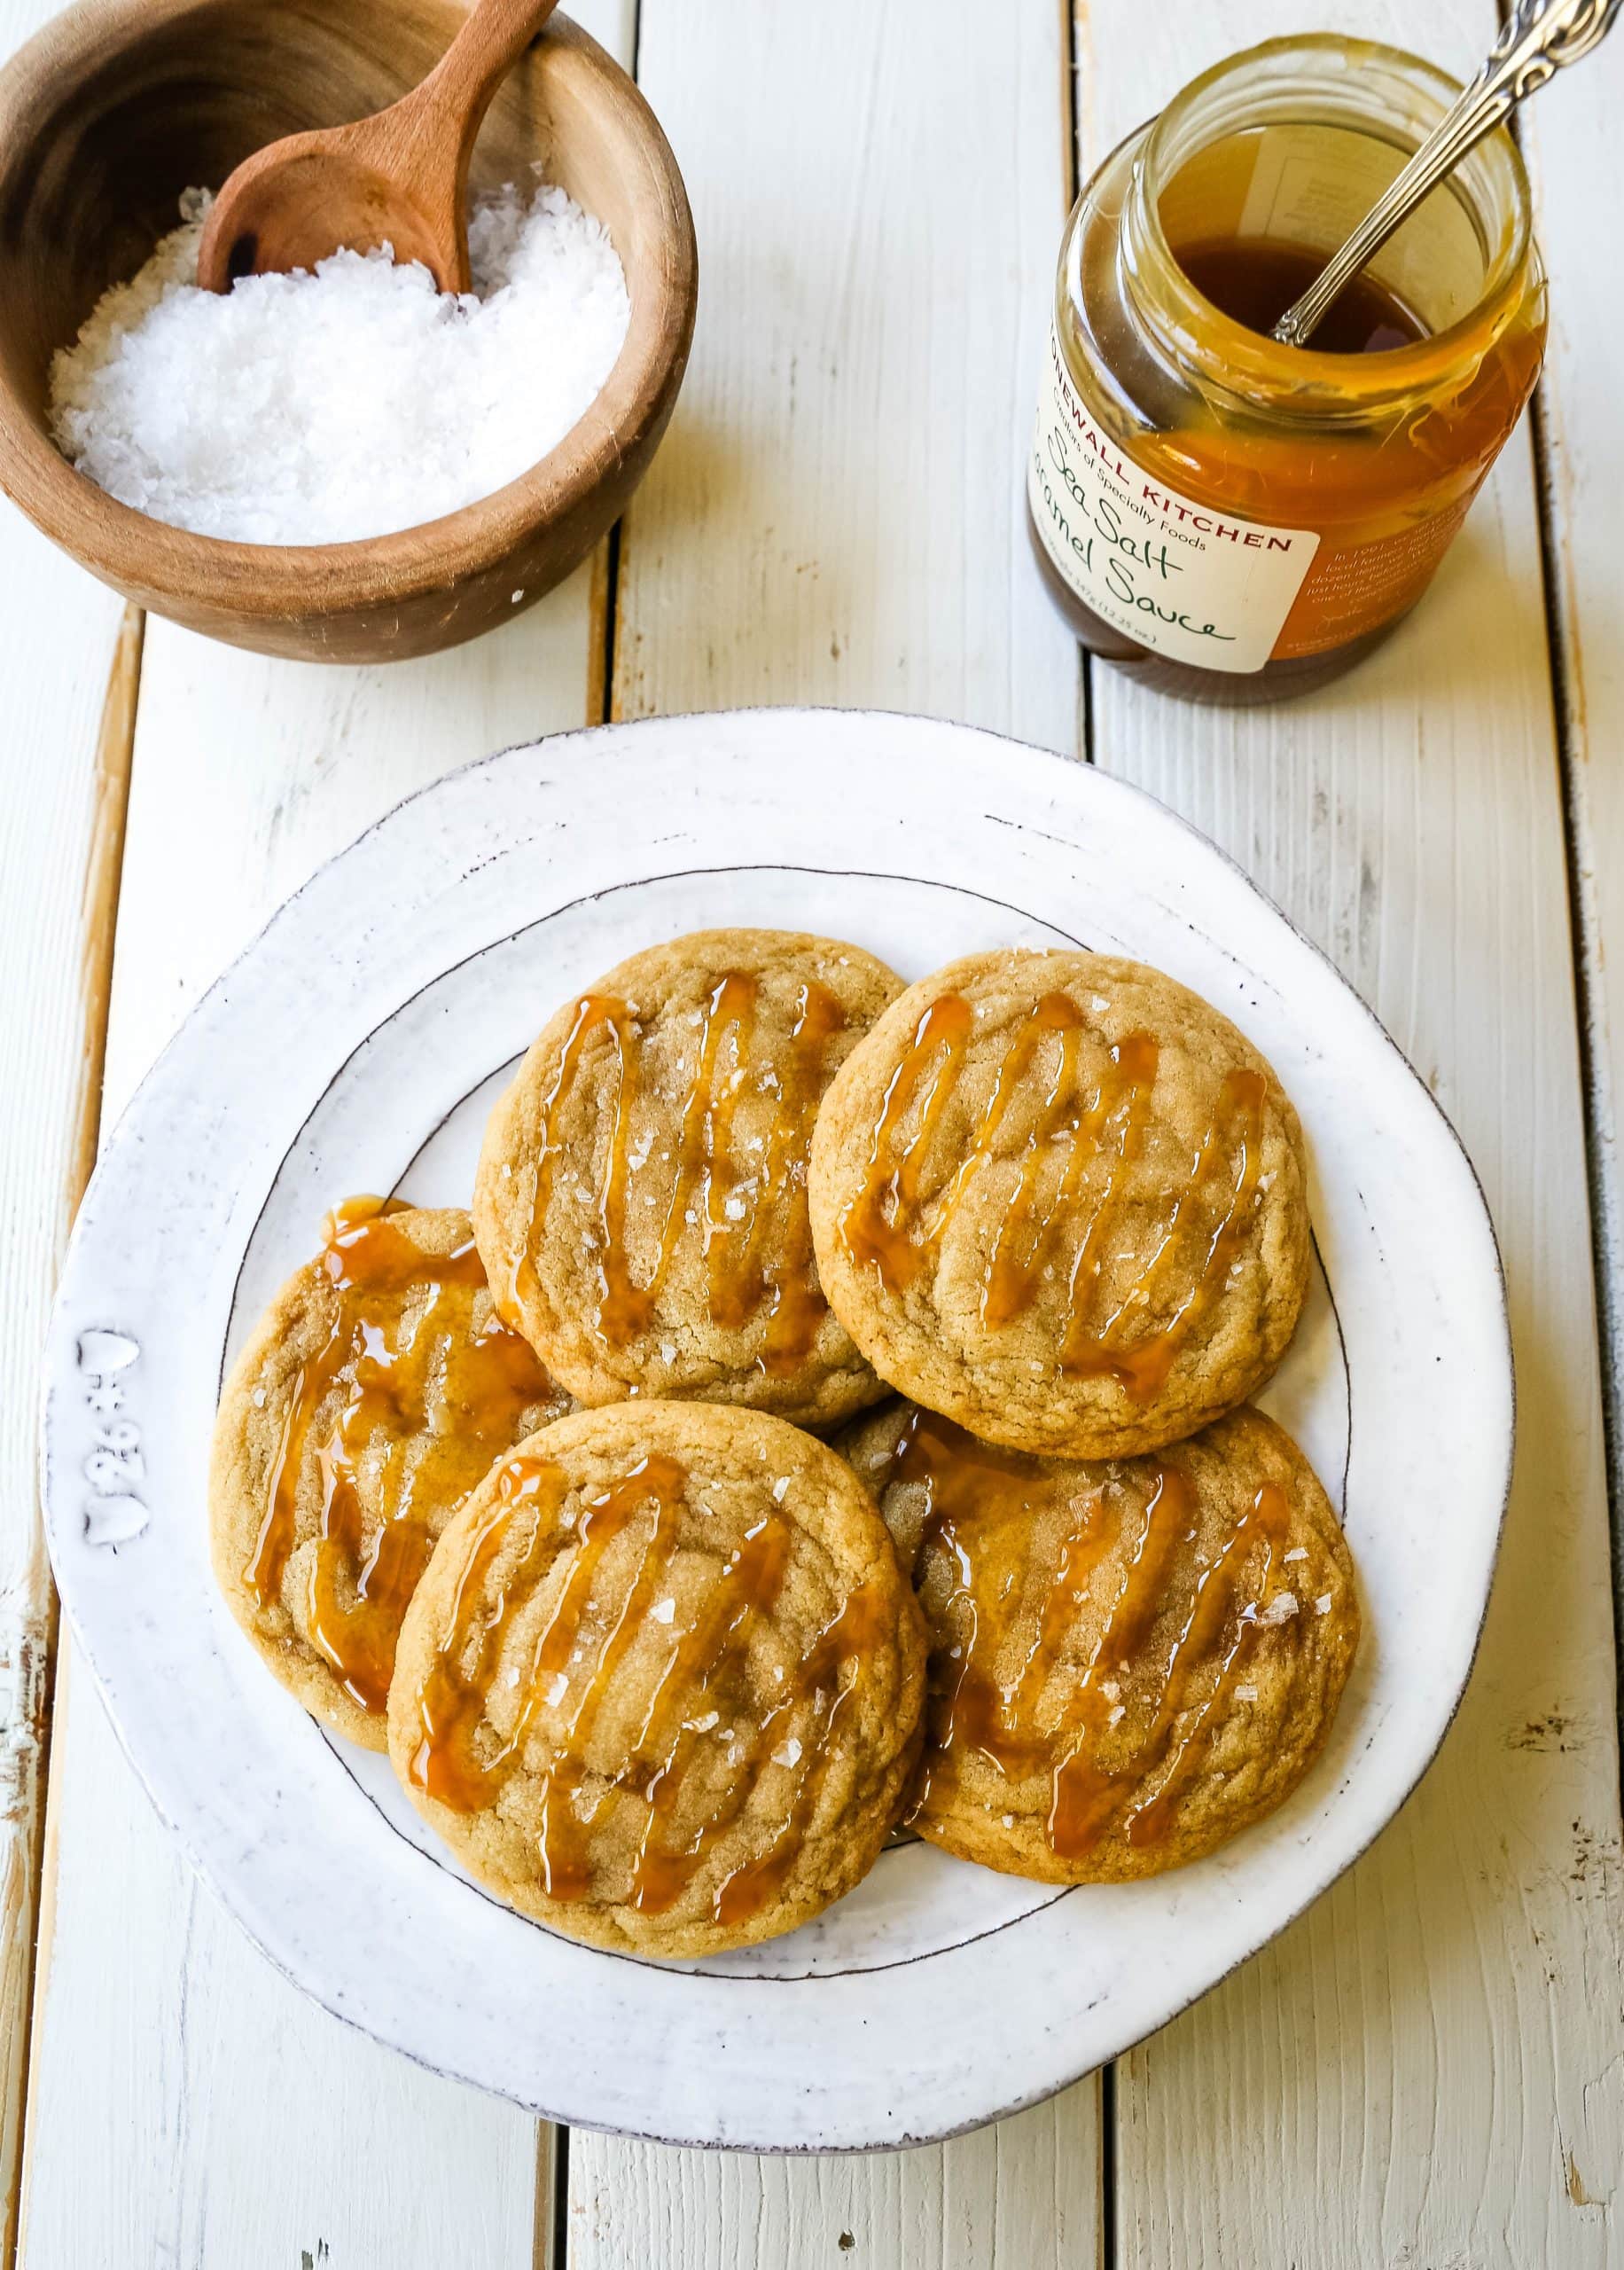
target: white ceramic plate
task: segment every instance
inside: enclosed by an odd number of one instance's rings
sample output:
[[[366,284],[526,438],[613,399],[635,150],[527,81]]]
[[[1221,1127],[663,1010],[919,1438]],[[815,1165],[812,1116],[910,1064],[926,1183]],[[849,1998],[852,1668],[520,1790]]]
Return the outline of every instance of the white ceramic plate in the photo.
[[[505,752],[399,807],[299,892],[202,1002],[142,1088],[111,1141],[79,1216],[46,1354],[43,1469],[51,1554],[67,1611],[131,1759],[196,1866],[271,1960],[331,2009],[426,2063],[570,2122],[694,2143],[790,2149],[891,2147],[948,2134],[1042,2098],[1153,2030],[1277,1931],[1348,1865],[1394,1812],[1433,1756],[1465,1682],[1486,1602],[1509,1473],[1513,1404],[1503,1289],[1491,1227],[1469,1163],[1425,1088],[1341,978],[1213,847],[1142,794],[1080,764],[950,724],[871,714],[770,710],[615,726]],[[793,1936],[701,1965],[663,1966],[582,1948],[505,1910],[464,1878],[396,1794],[385,1762],[326,1736],[266,1674],[215,1593],[206,1550],[206,1460],[221,1373],[274,1285],[313,1249],[323,1209],[350,1191],[398,1189],[418,1203],[465,1202],[483,1115],[509,1067],[558,1000],[636,948],[719,922],[801,927],[858,941],[913,979],[960,952],[995,945],[1075,942],[1144,959],[1193,986],[1236,1021],[1276,1065],[1308,1130],[1320,1272],[1302,1331],[1266,1401],[1304,1441],[1344,1515],[1365,1589],[1366,1638],[1326,1756],[1281,1812],[1199,1865],[1141,1884],[1058,1890],[983,1872],[917,1843],[888,1851],[850,1898]]]

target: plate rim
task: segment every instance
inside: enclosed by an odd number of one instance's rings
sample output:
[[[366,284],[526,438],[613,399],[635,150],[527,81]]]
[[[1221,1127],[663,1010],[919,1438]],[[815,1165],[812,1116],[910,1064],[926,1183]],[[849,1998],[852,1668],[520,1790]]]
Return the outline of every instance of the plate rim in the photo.
[[[104,1143],[65,1247],[41,1361],[37,1470],[42,1522],[61,1604],[122,1754],[187,1867],[273,1969],[328,2013],[427,2071],[478,2086],[560,2126],[582,2126],[675,2148],[811,2156],[903,2150],[962,2135],[1029,2109],[1079,2082],[1169,2023],[1273,1942],[1340,1880],[1408,1805],[1435,1760],[1461,1707],[1479,1657],[1502,1546],[1514,1468],[1518,1392],[1504,1263],[1487,1196],[1473,1160],[1439,1099],[1381,1019],[1334,961],[1222,845],[1149,790],[1081,758],[991,727],[905,710],[832,704],[759,703],[717,710],[688,710],[574,728],[504,745],[410,789],[319,863],[266,917],[194,1001],[136,1085]],[[589,2122],[513,2093],[464,2065],[431,2056],[343,2005],[325,1982],[312,1984],[276,1953],[160,1798],[135,1750],[112,1701],[70,1585],[60,1581],[52,1487],[51,1403],[61,1382],[61,1342],[69,1324],[66,1291],[83,1235],[90,1237],[96,1184],[190,1030],[327,874],[413,806],[513,757],[534,752],[591,754],[671,726],[722,727],[784,718],[838,720],[841,729],[898,724],[998,746],[1091,780],[1090,791],[1146,807],[1158,825],[1169,824],[1217,861],[1320,965],[1407,1080],[1426,1100],[1464,1166],[1487,1239],[1495,1298],[1490,1322],[1503,1363],[1495,1383],[1504,1389],[1504,1421],[1497,1502],[1482,1566],[1481,1595],[1458,1679],[1430,1745],[1391,1805],[1327,1879],[1274,1921],[1262,1937],[1108,2053],[964,2120],[865,2140],[789,2142],[679,2133],[675,2128]],[[574,904],[605,895],[601,890],[575,895]]]

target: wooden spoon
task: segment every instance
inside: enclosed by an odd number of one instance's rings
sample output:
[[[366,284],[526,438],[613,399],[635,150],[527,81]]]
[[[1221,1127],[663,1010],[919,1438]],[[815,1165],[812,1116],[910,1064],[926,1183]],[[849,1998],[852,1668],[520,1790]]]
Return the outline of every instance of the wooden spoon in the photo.
[[[363,253],[388,243],[398,262],[422,262],[441,291],[463,293],[471,288],[466,225],[466,184],[472,144],[497,86],[543,26],[558,0],[480,0],[441,61],[414,90],[390,106],[351,124],[286,137],[261,150],[233,170],[214,202],[199,246],[198,280],[202,288],[224,293],[240,276],[312,268],[342,246]]]

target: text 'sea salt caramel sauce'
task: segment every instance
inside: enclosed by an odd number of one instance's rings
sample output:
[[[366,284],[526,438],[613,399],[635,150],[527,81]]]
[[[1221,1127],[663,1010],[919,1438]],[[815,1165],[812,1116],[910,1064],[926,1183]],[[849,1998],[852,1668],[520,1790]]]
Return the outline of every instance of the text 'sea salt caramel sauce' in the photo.
[[[1034,544],[1047,585],[1088,649],[1167,690],[1213,701],[1265,701],[1320,684],[1362,656],[1418,599],[1526,403],[1539,372],[1547,324],[1543,271],[1531,237],[1527,176],[1503,128],[1479,145],[1395,233],[1337,302],[1306,351],[1277,343],[1269,332],[1378,199],[1459,91],[1448,77],[1399,50],[1324,35],[1270,41],[1210,70],[1108,157],[1081,193],[1066,230],[1027,481]]]

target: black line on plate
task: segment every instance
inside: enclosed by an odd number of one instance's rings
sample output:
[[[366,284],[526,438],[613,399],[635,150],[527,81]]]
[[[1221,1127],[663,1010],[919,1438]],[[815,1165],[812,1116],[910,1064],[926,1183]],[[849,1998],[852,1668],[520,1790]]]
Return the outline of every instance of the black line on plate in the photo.
[[[1310,1244],[1330,1303],[1339,1346],[1345,1393],[1345,1443],[1339,1506],[1337,1509],[1341,1525],[1346,1529],[1349,1478],[1351,1472],[1354,1435],[1353,1398],[1353,1376],[1347,1342],[1334,1290],[1316,1233],[1310,1222]]]
[[[398,1197],[402,1184],[410,1177],[433,1143],[453,1118],[480,1089],[502,1074],[511,1074],[522,1061],[525,1051],[516,1053],[475,1083],[453,1101],[424,1135],[416,1150],[394,1177],[387,1196]]]

